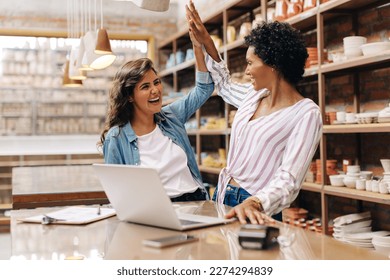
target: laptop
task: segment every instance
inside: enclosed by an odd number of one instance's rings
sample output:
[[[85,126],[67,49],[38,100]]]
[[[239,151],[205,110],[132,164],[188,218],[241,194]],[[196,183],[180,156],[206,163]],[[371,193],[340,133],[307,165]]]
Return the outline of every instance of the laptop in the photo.
[[[156,169],[129,165],[105,164],[93,164],[93,168],[110,202],[116,211],[117,216],[119,220],[140,224],[177,230],[181,231],[221,224],[225,224],[233,221],[236,219],[228,219],[183,213],[177,213],[173,205],[164,188],[158,173]]]

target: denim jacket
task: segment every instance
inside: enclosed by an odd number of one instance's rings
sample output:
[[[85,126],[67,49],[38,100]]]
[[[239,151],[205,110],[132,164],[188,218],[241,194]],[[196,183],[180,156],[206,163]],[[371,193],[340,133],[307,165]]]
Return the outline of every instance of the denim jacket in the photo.
[[[202,106],[211,95],[214,89],[214,84],[209,73],[196,71],[196,85],[187,95],[176,101],[168,105],[163,107],[161,111],[154,116],[156,124],[158,125],[164,135],[169,137],[172,141],[184,150],[187,156],[187,163],[193,177],[204,190],[200,172],[197,165],[194,152],[192,148],[184,125],[189,118]],[[105,163],[112,164],[117,164],[140,165],[140,155],[138,149],[137,137],[129,121],[124,127],[113,126],[107,133],[103,145],[103,151]]]

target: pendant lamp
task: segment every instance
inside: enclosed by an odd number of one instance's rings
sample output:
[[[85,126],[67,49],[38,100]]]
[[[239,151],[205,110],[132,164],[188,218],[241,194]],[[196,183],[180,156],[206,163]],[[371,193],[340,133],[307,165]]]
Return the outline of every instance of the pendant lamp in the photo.
[[[157,1],[153,0],[131,0],[134,4],[143,9],[159,12],[163,12],[168,10],[169,6],[170,0],[161,0]]]
[[[115,61],[116,57],[112,52],[107,32],[103,27],[103,19],[102,4],[102,0],[101,1],[101,27],[97,32],[89,31],[85,34],[84,38],[85,50],[85,55],[83,60],[90,68],[98,70],[106,68],[112,64]],[[95,6],[95,29],[96,27],[96,4]]]
[[[98,29],[97,38],[96,44],[95,51],[96,54],[112,54],[112,52],[110,42],[108,37],[107,30],[103,28]]]
[[[88,31],[85,36],[84,38],[85,46],[85,54],[83,58],[83,65],[88,65],[90,68],[98,70],[106,68],[112,64],[115,61],[116,57],[115,55],[111,53],[103,54],[97,54],[95,51],[97,39],[97,33],[93,31]]]
[[[72,48],[71,53],[70,51],[69,66],[69,78],[75,80],[84,80],[88,77],[86,75],[86,71],[78,69],[81,65],[81,62],[79,62],[79,48]]]
[[[80,80],[73,80],[69,78],[69,61],[67,58],[65,65],[63,80],[62,85],[65,87],[81,87],[82,85],[82,81]]]
[[[90,71],[95,70],[89,66],[86,61],[86,57],[85,54],[86,52],[84,40],[84,36],[83,35],[80,39],[80,45],[78,53],[77,63],[76,67],[81,71]]]

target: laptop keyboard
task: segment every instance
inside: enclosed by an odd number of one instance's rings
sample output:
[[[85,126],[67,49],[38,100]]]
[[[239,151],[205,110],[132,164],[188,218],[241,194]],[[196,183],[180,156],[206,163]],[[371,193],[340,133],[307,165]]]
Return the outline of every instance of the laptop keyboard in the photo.
[[[182,226],[183,225],[188,225],[199,224],[202,222],[193,221],[189,220],[185,220],[179,219],[179,220]]]

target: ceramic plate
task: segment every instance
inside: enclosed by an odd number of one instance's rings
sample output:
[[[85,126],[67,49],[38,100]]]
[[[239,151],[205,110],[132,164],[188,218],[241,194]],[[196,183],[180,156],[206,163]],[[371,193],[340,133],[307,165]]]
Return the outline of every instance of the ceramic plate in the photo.
[[[371,226],[371,224],[372,220],[365,220],[367,221],[363,221],[350,224],[346,225],[336,226],[333,227],[336,228],[337,228],[346,232],[347,231]]]
[[[360,247],[369,248],[374,248],[373,244],[371,243],[367,243],[355,242],[345,241],[345,243],[346,243]]]
[[[341,226],[346,224],[350,224],[357,221],[367,219],[371,217],[371,215],[369,211],[366,212],[350,214],[338,217],[333,220],[334,224],[334,226]]]
[[[372,232],[368,232],[349,234],[345,234],[344,237],[351,240],[353,239],[360,240],[367,239],[365,240],[370,240],[375,236],[386,236],[390,234],[390,232],[388,231],[376,231]]]
[[[371,232],[372,228],[370,226],[368,227],[362,227],[355,229],[343,229],[335,228],[333,229],[336,234],[343,234],[341,235],[349,234],[360,233],[367,232]]]

